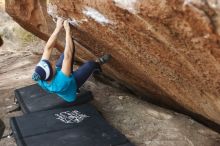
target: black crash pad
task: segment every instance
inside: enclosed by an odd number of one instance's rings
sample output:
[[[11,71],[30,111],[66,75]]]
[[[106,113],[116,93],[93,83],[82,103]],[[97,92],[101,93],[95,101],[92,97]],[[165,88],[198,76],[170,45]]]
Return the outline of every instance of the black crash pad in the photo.
[[[18,146],[133,146],[123,135],[107,123],[91,104],[86,104],[67,108],[63,108],[37,112],[26,114],[20,117],[15,117],[11,118],[10,123]]]
[[[93,98],[93,96],[91,92],[84,89],[79,90],[81,91],[77,96],[77,97],[76,101],[70,103],[66,102],[58,96],[56,94],[52,94],[45,91],[39,86],[37,84],[33,84],[35,85],[32,85],[18,89],[15,90],[15,96],[19,105],[20,105],[21,109],[24,113],[29,113],[39,111],[52,109],[56,108],[69,107],[86,103],[92,100]]]
[[[0,140],[2,138],[5,128],[5,126],[2,120],[0,118]]]

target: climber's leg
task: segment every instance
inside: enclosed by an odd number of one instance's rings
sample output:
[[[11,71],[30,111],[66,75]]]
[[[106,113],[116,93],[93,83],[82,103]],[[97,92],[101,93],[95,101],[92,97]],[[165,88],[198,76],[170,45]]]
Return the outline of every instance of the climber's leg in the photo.
[[[77,85],[78,90],[88,79],[92,74],[95,71],[101,71],[101,69],[100,64],[94,61],[88,61],[85,63],[77,69],[74,73],[75,78]]]
[[[78,70],[74,72],[74,74],[76,81],[78,89],[85,83],[92,74],[92,73],[96,71],[99,72],[103,71],[101,69],[101,65],[105,64],[106,63],[111,59],[111,55],[110,54],[106,54],[99,58],[95,61],[88,61],[80,67],[79,68]]]
[[[56,67],[61,68],[62,68],[62,65],[64,57],[64,53],[62,53],[56,63]]]

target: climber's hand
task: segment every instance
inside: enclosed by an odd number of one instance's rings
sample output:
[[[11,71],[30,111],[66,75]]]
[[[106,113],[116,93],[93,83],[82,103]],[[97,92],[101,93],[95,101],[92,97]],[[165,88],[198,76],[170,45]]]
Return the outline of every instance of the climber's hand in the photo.
[[[62,29],[64,20],[62,19],[64,18],[59,17],[57,18],[56,29],[60,31]]]
[[[66,31],[70,31],[70,26],[68,21],[66,19],[63,24],[64,28]]]

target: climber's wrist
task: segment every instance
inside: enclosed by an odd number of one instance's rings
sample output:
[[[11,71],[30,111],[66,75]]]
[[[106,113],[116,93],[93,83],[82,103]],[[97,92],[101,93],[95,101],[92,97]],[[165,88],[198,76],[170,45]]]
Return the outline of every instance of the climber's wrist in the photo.
[[[71,34],[71,29],[69,28],[64,30],[66,31],[66,34]]]
[[[58,34],[61,30],[61,28],[56,27],[54,31],[55,34]]]

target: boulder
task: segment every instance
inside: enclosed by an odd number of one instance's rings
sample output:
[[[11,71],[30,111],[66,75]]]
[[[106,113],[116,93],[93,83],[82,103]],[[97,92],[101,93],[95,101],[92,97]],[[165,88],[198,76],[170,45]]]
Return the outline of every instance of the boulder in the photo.
[[[215,124],[220,124],[220,24],[220,5],[219,1],[211,0],[148,0],[110,0],[106,1],[100,0],[46,0],[11,0],[6,2],[6,11],[16,21],[27,30],[46,41],[56,25],[53,20],[56,16],[61,16],[69,20],[72,25],[73,37],[77,46],[77,58],[82,60],[92,59],[107,53],[112,53],[113,59],[109,64],[104,66],[104,73],[108,76],[116,80],[137,93],[145,96],[145,99],[185,112],[201,120],[204,119],[211,121]],[[56,45],[59,50],[63,52],[64,38],[65,33],[62,32]]]

